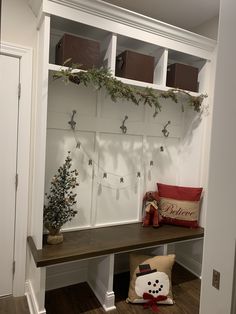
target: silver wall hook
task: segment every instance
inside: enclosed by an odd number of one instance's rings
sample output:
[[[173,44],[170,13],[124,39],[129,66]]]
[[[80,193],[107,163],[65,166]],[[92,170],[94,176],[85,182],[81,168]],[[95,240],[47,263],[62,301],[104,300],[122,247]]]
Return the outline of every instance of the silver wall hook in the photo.
[[[71,119],[68,123],[71,127],[72,130],[75,130],[76,122],[74,121],[74,117],[76,113],[76,110],[73,110],[72,113]]]
[[[163,135],[166,137],[170,136],[169,135],[169,131],[167,129],[168,125],[172,124],[171,123],[171,121],[168,121],[164,126],[162,130]]]
[[[126,134],[127,130],[127,126],[126,128],[125,123],[128,118],[128,117],[126,114],[125,117],[123,121],[121,127],[120,125],[120,129],[121,129],[123,134]]]

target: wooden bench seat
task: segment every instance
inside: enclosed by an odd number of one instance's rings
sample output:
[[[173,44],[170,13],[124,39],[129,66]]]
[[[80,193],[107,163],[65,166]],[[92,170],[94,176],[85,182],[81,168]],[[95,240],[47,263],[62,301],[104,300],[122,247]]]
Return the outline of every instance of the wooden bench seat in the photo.
[[[57,245],[49,245],[45,243],[42,249],[37,249],[31,236],[28,237],[28,243],[36,265],[38,267],[42,267],[73,261],[110,254],[128,251],[171,243],[200,238],[204,237],[204,229],[199,227],[194,229],[177,226],[168,225],[164,225],[157,229],[150,227],[142,227],[142,223],[129,224],[116,226],[99,228],[69,232],[64,232],[64,242]]]

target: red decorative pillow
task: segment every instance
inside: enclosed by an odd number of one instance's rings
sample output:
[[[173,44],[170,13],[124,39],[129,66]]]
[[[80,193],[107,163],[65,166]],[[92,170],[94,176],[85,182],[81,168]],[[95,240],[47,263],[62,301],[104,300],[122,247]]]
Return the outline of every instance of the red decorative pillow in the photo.
[[[162,217],[162,223],[178,225],[189,227],[198,227],[198,223],[200,206],[200,201],[202,190],[202,188],[186,187],[157,183],[158,192],[160,197],[159,210]]]

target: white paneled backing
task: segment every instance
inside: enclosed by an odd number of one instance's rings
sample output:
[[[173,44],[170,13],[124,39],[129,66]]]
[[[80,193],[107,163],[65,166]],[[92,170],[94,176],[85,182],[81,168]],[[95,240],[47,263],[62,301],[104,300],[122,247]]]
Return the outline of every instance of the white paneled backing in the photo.
[[[140,207],[139,188],[142,178],[137,178],[137,172],[142,170],[142,137],[140,136],[121,135],[113,134],[100,134],[99,145],[99,172],[97,177],[98,187],[98,192],[96,218],[96,226],[107,224],[131,222],[132,221],[138,221]],[[103,178],[104,169],[107,173],[107,178]]]
[[[170,122],[167,128],[169,134],[169,138],[180,138],[182,134],[182,119],[183,114],[180,103],[176,103],[169,99],[160,99],[161,110],[154,118],[153,114],[155,109],[147,105],[145,106],[146,110],[146,119],[145,123],[147,130],[146,135],[163,137],[162,130],[169,120]]]
[[[154,119],[154,116],[153,118],[154,109],[147,105],[146,107],[147,113],[147,118],[149,123],[158,123],[162,125],[164,125],[167,121],[171,120],[171,125],[167,128],[173,131],[171,133],[170,131],[170,136],[178,137],[180,134],[179,128],[182,122],[182,114],[181,103],[176,103],[174,102],[170,99],[160,99],[161,110]]]
[[[77,85],[71,82],[66,84],[60,79],[56,80],[52,78],[53,73],[50,73],[48,102],[49,100],[48,108],[49,112],[53,112],[53,115],[58,114],[66,114],[70,121],[70,116],[73,110],[77,111],[75,118],[78,124],[83,117],[94,117],[96,114],[96,107],[97,91],[92,88],[87,88],[81,85]],[[62,120],[66,127],[68,128],[67,119],[66,121]],[[59,118],[57,116],[57,121]],[[49,126],[52,127],[52,125]]]
[[[64,229],[68,229],[82,227],[89,227],[91,223],[91,204],[92,200],[91,196],[92,190],[92,166],[88,165],[89,157],[87,156],[93,156],[93,152],[95,136],[95,133],[76,132],[75,135],[77,140],[79,139],[81,143],[81,149],[76,148],[76,141],[73,132],[69,130],[68,131],[56,129],[48,129],[47,134],[47,147],[46,160],[45,183],[45,191],[48,192],[50,187],[50,183],[53,176],[57,173],[57,169],[64,163],[68,151],[71,151],[72,163],[72,169],[78,169],[79,175],[78,179],[79,185],[76,189],[78,214],[74,217],[72,221],[64,226]]]
[[[181,105],[177,104],[170,100],[160,99],[161,110],[157,116],[153,117],[154,112],[154,108],[144,104],[140,102],[140,104],[136,105],[131,102],[124,101],[112,102],[104,90],[101,94],[101,120],[110,124],[109,128],[114,132],[121,133],[120,127],[125,116],[129,116],[125,123],[127,127],[127,134],[143,135],[156,136],[163,136],[162,130],[165,124],[171,119],[171,123],[168,128],[170,132],[170,137],[180,137],[182,133],[182,114]]]
[[[144,111],[144,106],[140,104],[139,106],[138,106],[131,102],[126,101],[122,101],[112,102],[110,98],[110,97],[104,89],[101,93],[101,118],[108,119],[118,119],[123,120],[125,115],[128,115],[129,118],[127,122],[132,123],[138,122],[142,122],[143,121]]]
[[[186,102],[183,101],[186,111],[182,112],[182,103],[177,104],[171,100],[160,99],[161,109],[157,116],[153,118],[154,108],[141,104],[137,106],[131,102],[123,101],[112,102],[105,90],[97,91],[91,87],[78,86],[72,83],[66,84],[60,80],[53,80],[51,75],[49,87],[48,122],[46,169],[46,192],[49,188],[49,183],[58,168],[64,161],[68,150],[72,151],[73,164],[79,171],[78,204],[79,212],[72,222],[64,226],[67,230],[118,224],[140,221],[142,214],[142,199],[145,192],[156,189],[156,183],[160,182],[169,184],[198,185],[201,160],[201,132],[199,116],[186,108]],[[76,125],[75,139],[69,124],[73,110],[77,110],[74,118]],[[128,132],[124,135],[120,127],[127,114],[128,118],[125,123]],[[169,136],[165,137],[162,131],[167,122],[171,121],[167,128]],[[82,142],[80,149],[75,150],[76,141]],[[93,165],[87,164],[91,158]],[[140,171],[140,177],[136,176]]]
[[[180,158],[180,174],[179,183],[180,185],[195,186],[200,186],[200,179],[202,160],[201,161],[202,155],[202,149],[203,125],[201,121],[206,118],[204,114],[200,115],[195,112],[191,109],[186,109],[184,113],[183,124],[183,133],[181,141]]]
[[[159,182],[169,184],[175,184],[178,182],[179,168],[179,139],[170,137],[166,138],[160,137],[148,137],[145,139],[144,158],[144,175],[145,173],[144,191],[149,191],[156,190],[156,183]]]

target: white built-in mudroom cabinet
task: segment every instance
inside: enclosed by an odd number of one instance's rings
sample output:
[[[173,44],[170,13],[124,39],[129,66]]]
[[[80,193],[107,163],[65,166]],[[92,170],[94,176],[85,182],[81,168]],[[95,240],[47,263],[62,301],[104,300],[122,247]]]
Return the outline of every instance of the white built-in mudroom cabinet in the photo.
[[[38,18],[38,56],[37,77],[36,140],[34,146],[35,157],[30,232],[37,249],[42,249],[44,195],[49,189],[50,180],[64,160],[70,150],[74,166],[79,170],[78,205],[78,214],[63,230],[69,231],[133,223],[142,220],[142,197],[146,191],[155,190],[157,182],[187,186],[199,186],[206,187],[208,172],[209,144],[212,114],[212,104],[211,87],[214,73],[215,41],[178,28],[100,1],[72,0],[44,0],[40,2],[31,0],[30,4]],[[124,50],[131,50],[155,57],[154,84],[120,78],[125,83],[142,88],[148,86],[161,91],[166,91],[167,65],[177,62],[192,65],[198,68],[199,93],[207,94],[201,114],[193,111],[186,103],[185,98],[177,104],[170,100],[162,100],[162,110],[157,116],[153,117],[154,108],[141,104],[137,106],[130,102],[112,102],[105,90],[97,91],[91,87],[78,86],[71,83],[67,85],[61,80],[53,80],[53,73],[62,67],[55,64],[55,47],[65,32],[99,41],[103,60],[115,75],[116,56]],[[28,299],[35,313],[46,313],[44,306],[45,290],[88,280],[89,275],[95,267],[100,270],[97,275],[100,294],[95,292],[106,310],[114,308],[114,295],[112,291],[112,281],[113,271],[127,270],[127,254],[112,254],[87,260],[75,261],[57,265],[37,268],[30,252],[28,262]],[[169,252],[175,252],[178,261],[199,276],[201,272],[203,239],[196,240],[150,248],[155,253],[165,254]],[[200,226],[205,227],[205,217],[207,205],[207,195],[205,191],[201,208]],[[74,133],[68,123],[71,119],[74,110],[76,111],[74,118],[76,124]],[[168,138],[161,132],[168,122]],[[121,127],[126,115],[125,124],[127,132],[123,133]]]

